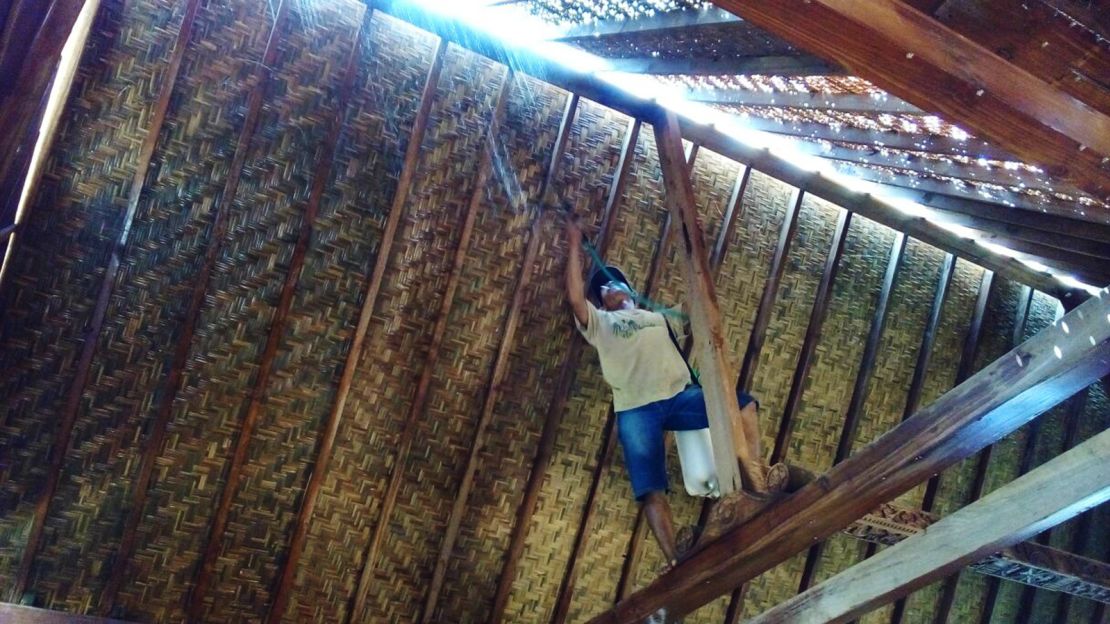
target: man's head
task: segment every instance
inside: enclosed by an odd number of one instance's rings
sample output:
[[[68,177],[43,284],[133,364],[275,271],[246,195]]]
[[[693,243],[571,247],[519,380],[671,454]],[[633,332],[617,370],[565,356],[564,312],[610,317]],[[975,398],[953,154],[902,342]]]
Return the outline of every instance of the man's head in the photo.
[[[633,309],[635,305],[631,288],[626,277],[621,270],[613,266],[606,266],[595,271],[590,278],[588,288],[588,296],[606,310]]]

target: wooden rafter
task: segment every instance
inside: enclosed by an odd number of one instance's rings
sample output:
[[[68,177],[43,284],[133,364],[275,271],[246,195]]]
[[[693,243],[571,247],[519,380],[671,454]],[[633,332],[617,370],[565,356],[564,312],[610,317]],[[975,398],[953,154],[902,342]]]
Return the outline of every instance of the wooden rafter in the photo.
[[[303,208],[304,214],[296,243],[258,368],[241,421],[232,456],[213,517],[212,525],[205,539],[201,563],[196,569],[193,588],[189,595],[187,610],[194,620],[202,619],[204,602],[210,585],[217,558],[221,550],[228,520],[248,458],[248,454],[278,352],[293,305],[294,297],[305,262],[316,218],[331,169],[347,103],[350,98],[356,73],[361,38],[356,30],[355,42],[350,51],[344,71],[335,113],[330,121],[328,132],[323,144],[322,157],[316,164],[309,196]]]
[[[810,55],[800,54],[795,56],[778,55],[738,57],[675,59],[671,58],[635,57],[608,59],[612,70],[634,73],[658,75],[722,76],[749,75],[794,75],[801,76],[834,75],[842,74],[843,70],[831,63]]]
[[[583,341],[577,337],[570,339],[570,347],[555,383],[552,401],[547,411],[523,497],[517,509],[508,548],[498,581],[488,622],[496,624],[502,621],[520,560],[523,554],[532,516],[538,503],[541,486],[554,450],[554,444],[568,392],[581,354]],[[538,193],[538,202],[542,207],[559,170],[580,100],[579,95],[570,95],[567,101],[548,165]],[[534,216],[522,274],[532,271],[540,243],[540,219],[544,216],[542,212]],[[604,228],[598,235],[597,247],[600,253],[604,253],[609,236]],[[523,288],[518,285],[518,291],[523,293]]]
[[[35,504],[35,512],[12,592],[17,597],[23,593],[29,581],[32,562],[40,546],[46,519],[56,491],[85,388],[105,321],[108,307],[118,280],[123,251],[126,246],[156,144],[166,117],[172,94],[199,6],[199,0],[192,0],[187,6],[150,119],[150,123],[138,156],[121,228],[101,282],[92,318],[84,335],[82,347],[73,381],[67,392],[65,404],[59,417],[45,480]],[[12,233],[18,226],[12,225]]]
[[[280,622],[286,608],[296,569],[307,538],[309,524],[325,479],[355,373],[362,355],[362,351],[394,241],[413,180],[420,148],[430,115],[433,95],[444,60],[447,43],[444,39],[437,47],[425,79],[419,106],[410,133],[396,188],[373,269],[368,281],[354,334],[348,351],[332,408],[324,426],[310,478],[295,519],[289,544],[267,621],[271,623]]]
[[[875,0],[864,5],[851,0],[813,0],[809,2],[754,3],[737,0],[718,0],[717,5],[818,55],[835,60],[881,88],[924,109],[940,113],[967,126],[973,132],[1024,159],[1042,166],[1050,175],[1103,198],[1110,189],[1102,160],[1110,155],[1110,118],[1038,77],[1018,67],[899,0]]]
[[[838,439],[833,461],[834,467],[848,457],[854,442],[863,406],[866,402],[880,342],[887,323],[890,299],[907,242],[905,235],[899,232],[895,234],[875,310],[860,360],[860,366],[856,374],[852,392]],[[811,587],[816,572],[818,563],[823,555],[826,542],[822,541],[810,546],[799,582],[799,593]]]
[[[656,33],[732,23],[741,21],[737,16],[713,6],[701,9],[693,10],[686,9],[662,12],[629,19],[598,21],[570,26],[559,35],[558,40],[567,40],[647,33]]]
[[[847,231],[850,226],[852,213],[838,209],[838,217],[822,274],[817,289],[800,351],[790,385],[783,413],[779,425],[770,459],[772,464],[784,461],[797,414],[800,408],[802,395],[832,297],[832,289],[847,242]]]
[[[866,514],[875,504],[892,498],[1010,432],[1110,372],[1110,291],[1104,291],[1005,355],[818,479],[784,500],[773,504],[750,520],[728,532],[641,591],[591,620],[592,624],[638,622],[665,605],[673,616],[682,616],[731,588],[761,573]]]
[[[528,285],[527,275],[521,275],[505,317],[503,332],[491,373],[491,379],[485,390],[482,410],[476,425],[467,461],[446,526],[425,600],[420,622],[432,621],[444,583],[448,566],[461,525],[480,459],[480,453],[486,441],[486,432],[492,419],[497,399],[501,397],[498,391],[507,371],[508,356],[519,323],[522,298],[522,287]],[[459,244],[460,254],[469,245],[468,241],[475,217],[487,190],[486,185],[492,172],[494,144],[502,123],[509,93],[514,77],[510,69],[502,85],[487,134],[489,140],[482,150],[475,182],[463,226]],[[457,281],[458,270],[453,267],[451,279]],[[448,292],[453,292],[454,284],[448,286]],[[462,260],[457,254],[456,260]]]
[[[990,239],[997,239],[1000,244],[1009,246],[1006,241],[1015,240],[1028,242],[1061,250],[1065,250],[1086,256],[1110,261],[1110,240],[1103,242],[1078,237],[1058,232],[1015,225],[975,215],[948,211],[939,211],[937,215],[938,220],[984,232]]]
[[[1045,213],[1038,209],[1019,210],[979,200],[963,198],[945,194],[911,190],[901,191],[903,196],[924,206],[945,212],[977,217],[1004,224],[1059,234],[1074,238],[1084,239],[1102,245],[1110,244],[1110,223],[1098,223],[1065,216]],[[1016,239],[1024,237],[1015,234]]]
[[[252,141],[260,119],[266,92],[272,78],[273,67],[286,31],[290,2],[282,0],[276,9],[271,34],[267,41],[261,62],[255,68],[257,80],[248,97],[244,118],[219,202],[211,210],[214,214],[212,227],[202,264],[196,275],[182,320],[182,332],[175,345],[169,369],[161,389],[161,399],[148,436],[144,441],[138,474],[133,484],[123,532],[101,600],[100,611],[102,615],[111,614],[138,538],[138,526],[143,516],[156,462],[164,444],[177,396],[181,389],[194,334],[198,326],[211,274],[215,270],[222,243],[226,236],[231,214],[230,205],[234,200]],[[183,47],[189,40],[179,40]]]
[[[1105,470],[1105,458],[1110,452],[1110,431],[1106,431],[974,503],[935,523],[930,529],[895,545],[817,586],[773,608],[751,620],[751,624],[780,624],[815,621],[834,623],[845,622],[962,566],[1034,535],[1110,498],[1110,472]],[[1037,496],[1037,505],[1029,505],[1030,495]]]
[[[924,220],[904,214],[871,195],[854,190],[756,146],[740,141],[715,127],[691,121],[681,121],[683,138],[754,168],[866,218],[909,234],[922,241],[952,252],[966,259],[1053,295],[1067,296],[1073,291],[1055,280],[1048,274],[1035,271],[1015,260],[994,254]],[[447,38],[470,50],[506,64],[515,69],[645,121],[659,119],[664,109],[656,102],[636,97],[618,90],[596,74],[579,71],[455,21],[429,12],[409,0],[381,0],[375,3],[376,9]]]
[[[699,89],[685,90],[684,97],[689,100],[710,104],[761,106],[785,108],[826,109],[837,112],[852,112],[874,114],[880,113],[921,115],[925,113],[916,107],[896,98],[887,96],[875,97],[863,94],[844,93],[796,92],[769,92],[746,89]]]

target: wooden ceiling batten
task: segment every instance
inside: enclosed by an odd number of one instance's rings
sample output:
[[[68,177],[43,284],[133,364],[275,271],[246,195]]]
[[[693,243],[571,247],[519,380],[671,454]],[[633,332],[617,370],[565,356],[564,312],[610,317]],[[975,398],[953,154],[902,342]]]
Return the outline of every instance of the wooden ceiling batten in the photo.
[[[83,338],[82,348],[73,381],[66,395],[66,403],[59,418],[45,481],[35,504],[35,513],[12,591],[12,596],[17,599],[25,590],[29,581],[32,562],[40,545],[47,515],[57,489],[70,439],[105,320],[108,307],[117,283],[123,254],[130,234],[130,225],[135,216],[155,147],[170,104],[171,97],[199,7],[199,0],[190,0],[180,27],[136,166],[128,196],[124,221],[101,282],[92,318]]]
[[[389,256],[407,197],[411,189],[415,165],[430,113],[433,93],[442,67],[447,44],[445,40],[438,45],[425,79],[418,110],[411,129],[395,192],[372,273],[367,282],[366,294],[340,379],[335,400],[324,427],[309,481],[294,524],[284,564],[279,576],[274,603],[267,615],[267,622],[279,622],[286,606],[296,564],[304,547],[310,521],[327,471],[350,389],[380,289]]]
[[[701,26],[725,24],[741,21],[734,15],[721,9],[713,7],[700,9],[668,11],[626,19],[616,19],[589,22],[568,27],[557,39],[561,41],[570,41],[581,38],[590,38],[665,31],[694,28]]]
[[[794,421],[801,406],[802,395],[832,296],[832,289],[847,242],[846,234],[851,222],[852,213],[844,210],[838,210],[837,221],[824,267],[807,324],[802,346],[790,385],[786,402],[776,435],[775,443],[771,454],[770,463],[774,464],[785,460],[788,446],[794,426]]]
[[[514,520],[509,545],[498,581],[489,619],[490,624],[496,624],[502,621],[526,542],[530,521],[538,503],[541,485],[552,455],[556,435],[569,388],[582,348],[583,341],[579,338],[573,338],[555,384],[553,399],[546,413],[539,441],[523,496]],[[569,95],[545,175],[541,183],[537,201],[542,207],[553,183],[560,166],[580,99],[578,95]],[[539,243],[539,214],[533,223],[525,259],[536,257]],[[602,230],[597,236],[597,248],[603,255],[610,235],[608,231]],[[533,262],[522,266],[522,271],[531,271]]]
[[[849,0],[815,0],[805,3],[746,3],[735,0],[717,0],[717,4],[755,24],[823,56],[836,60],[885,90],[927,110],[932,110],[963,122],[975,133],[1046,169],[1051,176],[1064,180],[1103,199],[1109,195],[1104,158],[1110,158],[1110,118],[959,34],[930,17],[896,0],[880,0],[868,3],[866,15],[860,14],[858,4]]]
[[[169,371],[164,382],[162,399],[144,446],[138,475],[132,487],[131,505],[125,522],[121,540],[103,596],[100,611],[102,615],[110,615],[122,585],[125,573],[136,543],[138,526],[143,514],[156,459],[164,443],[175,400],[181,388],[193,337],[197,328],[210,277],[215,267],[220,248],[228,228],[232,203],[238,189],[250,145],[259,121],[267,88],[273,76],[272,68],[278,56],[280,40],[285,36],[290,2],[281,0],[277,8],[262,60],[255,68],[258,79],[249,96],[241,129],[220,200],[212,209],[214,215],[211,233],[182,321],[182,334],[175,346]]]
[[[1059,325],[1050,326],[992,363],[823,476],[714,541],[712,548],[703,549],[649,586],[591,620],[591,624],[622,624],[638,621],[665,605],[673,616],[681,617],[729,588],[759,574],[866,513],[874,500],[887,500],[1008,433],[1110,372],[1110,292],[1104,290],[1101,297],[1093,297],[1064,317]],[[1055,357],[1056,350],[1068,357]],[[1063,322],[1071,328],[1065,333]]]
[[[491,376],[491,380],[486,389],[482,412],[476,425],[470,452],[443,536],[440,549],[419,620],[424,623],[432,621],[441,592],[449,563],[478,466],[479,456],[492,415],[497,396],[496,389],[505,375],[507,354],[516,330],[520,303],[515,293],[505,318],[505,327]],[[488,143],[481,152],[474,189],[471,195],[447,292],[453,293],[476,215],[484,197],[485,187],[492,172],[493,151],[497,135],[502,125],[509,94],[514,78],[513,72],[509,70],[504,79],[487,133]],[[446,321],[447,314],[443,313],[441,317]]]
[[[674,58],[634,57],[607,59],[614,71],[630,72],[643,74],[662,75],[726,76],[760,74],[783,75],[834,75],[843,73],[842,69],[822,59],[808,55],[787,56],[775,55],[758,56],[678,59]]]
[[[710,104],[757,106],[764,106],[780,108],[827,109],[839,112],[906,114],[920,115],[925,113],[913,105],[892,97],[874,97],[870,95],[850,93],[792,92],[770,92],[749,90],[709,88],[710,89],[689,89],[683,94],[685,99]]]

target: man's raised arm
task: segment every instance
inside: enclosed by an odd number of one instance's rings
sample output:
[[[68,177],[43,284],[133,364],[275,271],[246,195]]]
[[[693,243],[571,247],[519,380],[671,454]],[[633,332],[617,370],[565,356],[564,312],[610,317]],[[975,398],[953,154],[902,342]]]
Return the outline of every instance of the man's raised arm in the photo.
[[[572,308],[575,317],[582,327],[587,327],[589,316],[588,306],[584,293],[585,288],[582,273],[582,260],[581,256],[582,234],[578,216],[569,215],[566,220],[565,230],[569,249],[565,280],[567,298]]]

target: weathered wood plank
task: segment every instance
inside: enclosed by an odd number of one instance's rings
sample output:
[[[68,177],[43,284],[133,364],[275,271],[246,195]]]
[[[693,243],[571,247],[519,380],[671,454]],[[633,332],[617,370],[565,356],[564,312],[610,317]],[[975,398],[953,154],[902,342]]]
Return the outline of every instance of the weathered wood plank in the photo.
[[[10,624],[129,624],[122,620],[79,615],[57,611],[36,608],[4,603],[0,603],[0,621]]]
[[[843,74],[845,70],[832,63],[814,56],[804,54],[795,56],[765,56],[675,59],[668,58],[638,57],[610,59],[611,70],[643,74],[672,75],[726,76],[755,74],[789,76],[834,75]]]
[[[647,33],[659,33],[663,31],[683,30],[705,26],[733,23],[741,21],[738,17],[726,11],[713,7],[693,10],[682,10],[664,11],[629,19],[617,19],[592,22],[570,26],[559,35],[558,40],[566,40]]]
[[[1110,472],[1105,470],[1105,458],[1110,452],[1110,431],[1106,431],[983,498],[932,525],[929,529],[885,550],[751,620],[751,624],[819,622],[837,623],[847,621],[887,602],[890,598],[903,595],[986,555],[1030,537],[1110,498]],[[1036,496],[1038,504],[1029,505],[1029,496]]]
[[[1104,290],[1051,326],[1012,350],[820,478],[784,500],[774,503],[749,521],[727,533],[645,589],[591,620],[594,624],[637,621],[665,606],[678,617],[762,572],[849,524],[878,504],[893,497],[1005,435],[1110,372],[1110,290]]]
[[[839,112],[909,114],[925,114],[920,109],[894,97],[874,97],[865,94],[805,92],[771,92],[742,89],[689,89],[682,94],[689,100],[713,104],[760,106],[783,108],[827,109]]]

